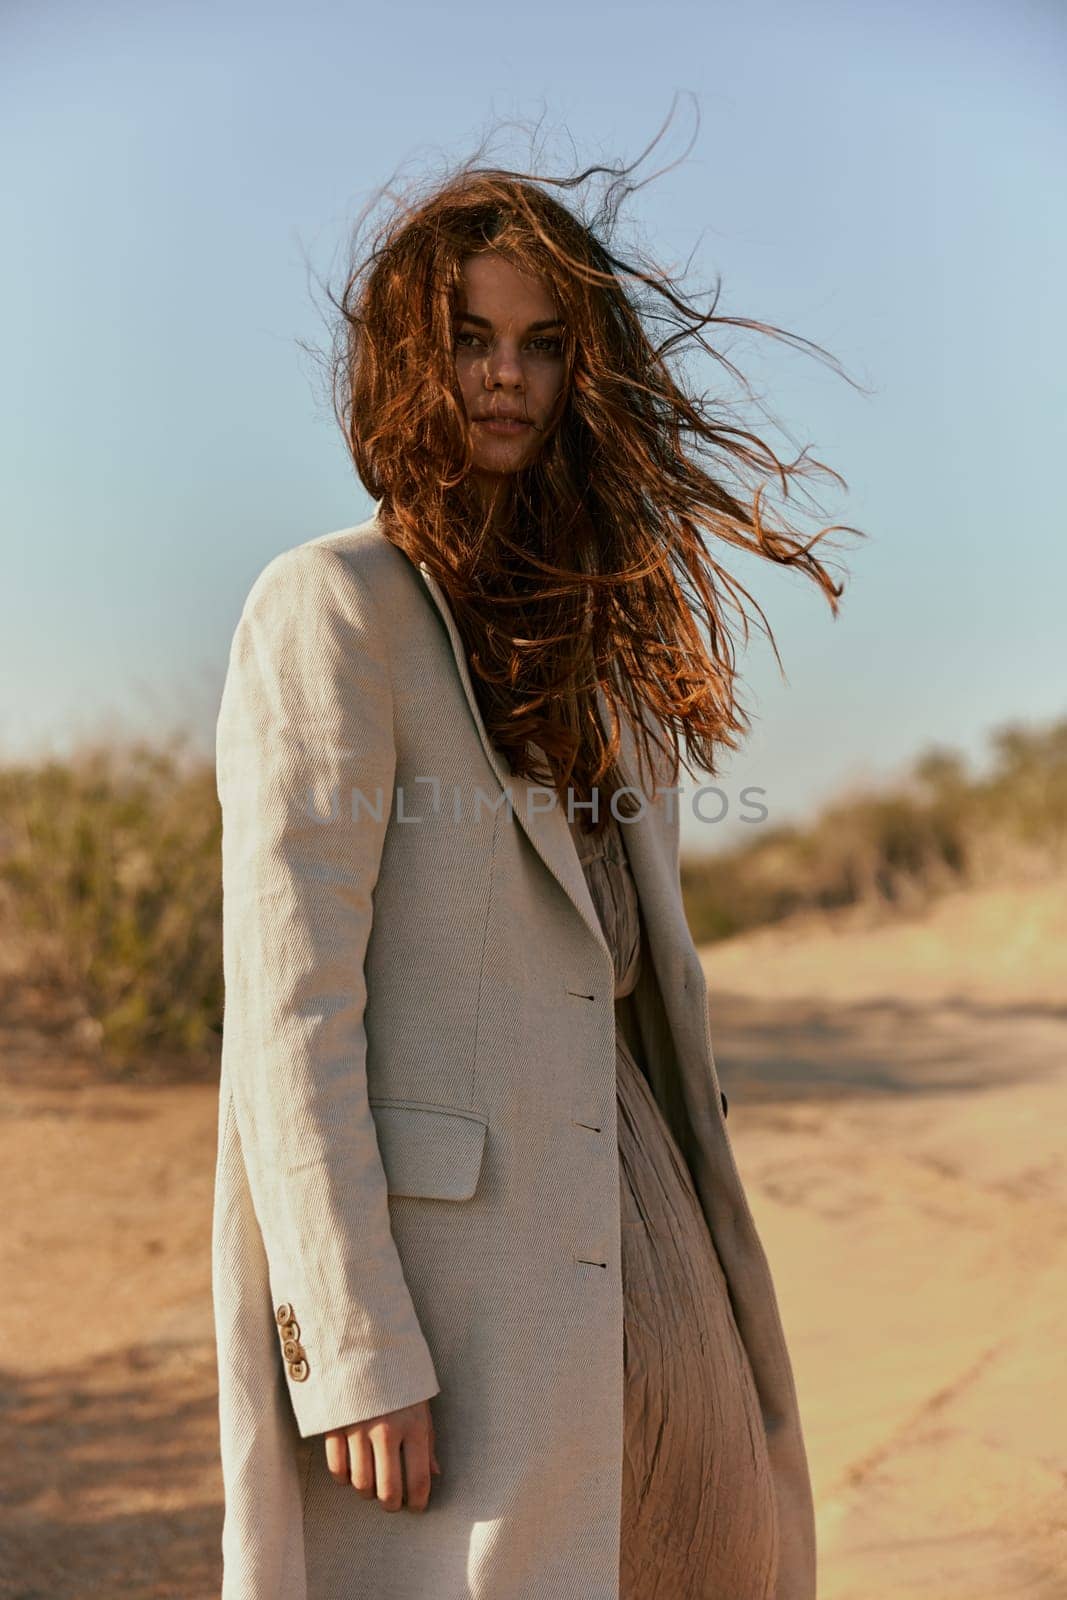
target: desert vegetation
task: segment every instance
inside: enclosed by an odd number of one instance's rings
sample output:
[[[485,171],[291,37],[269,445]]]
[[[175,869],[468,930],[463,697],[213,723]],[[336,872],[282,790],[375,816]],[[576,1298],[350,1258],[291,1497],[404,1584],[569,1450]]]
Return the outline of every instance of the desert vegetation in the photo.
[[[67,758],[0,766],[0,914],[4,931],[0,1002],[7,1011],[30,1005],[122,1072],[137,1073],[148,1059],[204,1060],[217,1048],[222,1020],[220,820],[213,765],[178,739],[91,746]],[[975,774],[951,748],[928,749],[896,787],[843,795],[806,825],[761,830],[759,839],[718,855],[683,860],[682,884],[690,925],[698,944],[711,943],[806,912],[867,904],[890,917],[913,912],[949,889],[1037,879],[1060,872],[1067,861],[1067,718],[1040,727],[1010,725],[992,733],[986,770]]]

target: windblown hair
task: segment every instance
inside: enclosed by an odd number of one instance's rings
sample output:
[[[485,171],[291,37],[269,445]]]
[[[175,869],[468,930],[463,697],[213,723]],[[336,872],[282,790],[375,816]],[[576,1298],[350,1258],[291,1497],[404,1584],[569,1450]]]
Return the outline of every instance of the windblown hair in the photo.
[[[738,379],[739,372],[703,335],[709,325],[753,328],[827,354],[769,325],[717,315],[692,308],[665,272],[621,260],[606,244],[630,168],[595,168],[563,180],[468,163],[392,212],[363,259],[350,269],[341,298],[331,371],[335,412],[360,479],[375,500],[386,535],[414,561],[425,561],[449,598],[488,733],[515,772],[587,801],[599,789],[600,827],[617,786],[618,709],[630,716],[644,758],[662,782],[677,783],[683,737],[692,762],[715,774],[717,745],[735,748],[751,722],[736,700],[734,643],[724,612],[731,606],[749,633],[743,600],[752,602],[781,662],[763,611],[715,558],[724,543],[799,570],[819,584],[835,615],[841,591],[813,551],[835,524],[806,539],[764,509],[767,480],[776,479],[788,499],[790,479],[816,471],[846,481],[803,452],[787,465],[725,405],[690,391],[677,357],[698,346]],[[547,284],[564,319],[564,378],[560,400],[535,460],[507,480],[503,531],[495,530],[472,485],[470,428],[454,362],[454,333],[465,257],[489,249]],[[599,218],[584,221],[545,187],[574,188],[594,172],[616,175]],[[597,704],[598,684],[612,715],[604,728]]]

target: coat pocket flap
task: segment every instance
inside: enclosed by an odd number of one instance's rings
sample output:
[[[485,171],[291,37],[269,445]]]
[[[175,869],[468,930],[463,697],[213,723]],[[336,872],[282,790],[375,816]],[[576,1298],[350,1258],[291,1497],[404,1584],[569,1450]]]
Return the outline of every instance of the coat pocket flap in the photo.
[[[487,1128],[486,1120],[476,1112],[409,1102],[370,1099],[370,1103],[376,1126],[378,1144],[390,1195],[457,1200],[471,1199],[477,1188]]]

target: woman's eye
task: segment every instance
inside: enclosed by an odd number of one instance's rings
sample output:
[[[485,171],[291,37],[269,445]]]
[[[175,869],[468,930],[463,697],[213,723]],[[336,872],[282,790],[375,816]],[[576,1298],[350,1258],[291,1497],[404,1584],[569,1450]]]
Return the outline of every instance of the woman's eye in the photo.
[[[531,341],[531,347],[538,347],[538,353],[561,354],[563,343],[561,337],[547,336],[540,336]],[[456,347],[467,345],[477,345],[482,343],[477,334],[470,332],[462,332],[454,335],[454,343]]]

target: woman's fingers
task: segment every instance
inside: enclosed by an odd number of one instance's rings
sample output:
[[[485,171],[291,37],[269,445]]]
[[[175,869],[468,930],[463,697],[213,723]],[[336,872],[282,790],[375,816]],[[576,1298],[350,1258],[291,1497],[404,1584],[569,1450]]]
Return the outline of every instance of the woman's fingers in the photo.
[[[428,1433],[424,1428],[406,1433],[402,1446],[405,1481],[405,1496],[408,1509],[418,1512],[425,1511],[428,1503],[431,1485],[430,1454],[431,1448]]]
[[[376,1494],[376,1477],[374,1455],[371,1442],[365,1430],[361,1428],[349,1434],[350,1483],[365,1499],[374,1499]]]
[[[405,1503],[411,1510],[423,1512],[428,1504],[432,1475],[442,1472],[436,1453],[433,1420],[427,1400],[325,1435],[326,1461],[332,1476],[339,1482],[349,1482],[365,1499],[377,1498],[385,1510],[399,1510]]]
[[[374,1454],[374,1466],[378,1499],[383,1508],[391,1511],[400,1509],[403,1503],[403,1475],[400,1453],[402,1433],[396,1423],[387,1418],[372,1425],[369,1431]]]
[[[325,1450],[327,1465],[331,1475],[337,1481],[346,1483],[349,1479],[349,1455],[347,1437],[343,1429],[327,1433],[325,1437]]]
[[[430,1469],[433,1474],[439,1475],[442,1471],[436,1455],[436,1441],[434,1428],[431,1414],[429,1430],[430,1464]]]

